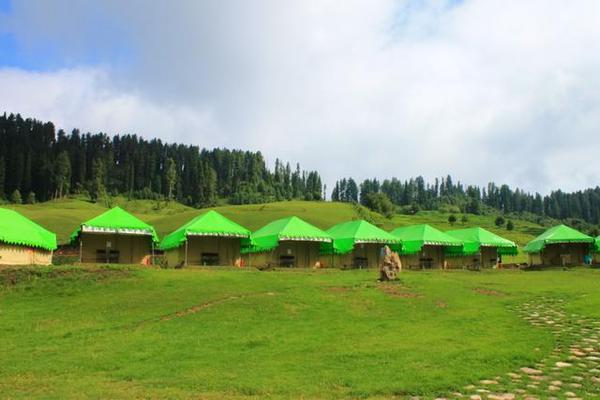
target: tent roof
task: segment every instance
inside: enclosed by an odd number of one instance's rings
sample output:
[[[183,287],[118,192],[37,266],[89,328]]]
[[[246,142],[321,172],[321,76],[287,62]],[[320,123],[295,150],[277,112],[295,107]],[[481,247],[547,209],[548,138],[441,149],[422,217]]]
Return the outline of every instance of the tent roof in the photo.
[[[427,224],[421,224],[397,228],[390,233],[402,241],[402,245],[400,253],[404,255],[414,254],[420,251],[424,245],[429,245],[449,247],[462,247],[462,241],[439,230]]]
[[[165,237],[163,239],[160,245],[160,249],[167,250],[179,247],[186,241],[188,235],[207,236],[232,237],[248,238],[250,234],[249,230],[225,217],[216,211],[210,210],[196,217]]]
[[[243,252],[253,252],[270,251],[278,246],[280,240],[312,241],[321,242],[331,242],[332,238],[329,234],[297,217],[294,216],[277,220],[266,225],[250,235],[249,240],[245,243]]]
[[[134,216],[121,208],[117,206],[81,224],[71,236],[71,241],[76,241],[82,230],[87,230],[107,233],[111,232],[125,234],[141,234],[150,235],[154,242],[158,242],[158,237],[153,227]]]
[[[596,252],[600,253],[600,236],[598,236],[595,240],[595,250]]]
[[[452,230],[445,232],[449,235],[464,242],[461,250],[448,249],[448,254],[461,255],[467,255],[479,253],[481,247],[496,247],[499,254],[510,255],[517,254],[517,245],[511,241],[484,229],[479,227],[477,227],[464,229]]]
[[[525,246],[524,251],[530,253],[537,253],[542,251],[547,244],[566,243],[587,243],[594,244],[595,239],[572,228],[562,224],[553,227],[547,230],[539,236],[531,241]]]
[[[400,240],[389,233],[379,228],[364,220],[354,220],[338,224],[328,229],[326,233],[330,235],[333,239],[332,244],[324,244],[321,249],[323,253],[329,254],[333,253],[338,254],[345,254],[353,250],[355,243],[399,244]]]
[[[16,211],[8,209],[0,208],[0,241],[7,244],[41,248],[50,251],[57,249],[56,235],[37,224]]]

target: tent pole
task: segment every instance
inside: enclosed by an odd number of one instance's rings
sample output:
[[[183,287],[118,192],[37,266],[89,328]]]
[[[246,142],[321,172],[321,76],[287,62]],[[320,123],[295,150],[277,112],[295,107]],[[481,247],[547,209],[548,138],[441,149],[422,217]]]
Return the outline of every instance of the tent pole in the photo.
[[[80,237],[80,244],[79,248],[80,247],[79,251],[80,255],[79,260],[80,258],[80,263],[83,263],[83,252],[82,248],[83,244],[83,240],[81,236]]]
[[[154,259],[155,255],[154,250],[154,242],[152,239],[151,246],[151,265],[154,265]]]
[[[185,255],[184,266],[187,266],[188,264],[188,240],[186,236],[185,251]]]
[[[481,270],[483,267],[483,251],[480,250],[480,260],[479,269]]]

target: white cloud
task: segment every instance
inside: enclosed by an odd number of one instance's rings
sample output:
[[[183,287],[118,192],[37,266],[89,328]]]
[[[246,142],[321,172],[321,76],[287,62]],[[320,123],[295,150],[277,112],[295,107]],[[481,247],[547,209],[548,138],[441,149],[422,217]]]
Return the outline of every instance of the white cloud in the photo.
[[[600,104],[600,3],[595,1],[530,0],[510,3],[498,0],[465,1],[454,6],[446,1],[320,1],[286,2],[265,0],[257,2],[154,2],[82,3],[73,9],[60,1],[52,2],[53,13],[43,12],[44,3],[17,3],[12,27],[17,38],[32,50],[40,40],[51,41],[70,63],[91,47],[104,62],[91,70],[75,65],[66,70],[37,73],[11,70],[0,71],[0,105],[27,115],[55,120],[61,125],[114,133],[131,132],[205,146],[239,147],[262,150],[270,160],[281,157],[319,170],[329,183],[345,174],[356,178],[424,175],[431,178],[449,173],[469,183],[504,182],[530,190],[575,189],[598,184],[600,164],[594,162],[594,149],[599,148]],[[126,62],[112,63],[108,54],[119,53],[118,45],[127,49]],[[106,34],[94,16],[114,28]],[[14,22],[28,18],[33,23],[26,26]],[[123,37],[116,42],[114,31]]]
[[[0,68],[0,103],[7,112],[21,113],[25,117],[32,117],[53,122],[59,127],[67,130],[78,128],[84,131],[130,134],[141,134],[148,137],[160,137],[170,141],[181,140],[180,132],[193,133],[199,142],[210,141],[222,146],[213,136],[219,129],[212,117],[210,111],[182,106],[173,106],[151,102],[135,94],[115,91],[110,84],[109,77],[104,71],[95,69],[72,69],[53,72],[28,72],[16,69]]]

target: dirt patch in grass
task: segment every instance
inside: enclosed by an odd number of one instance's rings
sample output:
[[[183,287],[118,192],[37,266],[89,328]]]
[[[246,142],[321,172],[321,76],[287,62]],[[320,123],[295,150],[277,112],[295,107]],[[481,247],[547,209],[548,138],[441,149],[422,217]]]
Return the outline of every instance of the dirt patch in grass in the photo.
[[[410,291],[410,289],[400,284],[381,283],[377,285],[379,290],[392,297],[399,298],[419,298],[423,296],[421,295]]]
[[[478,287],[479,288],[474,288],[473,291],[475,291],[477,293],[488,296],[505,296],[506,294],[502,292],[491,289],[484,288]]]
[[[170,314],[164,315],[159,320],[165,321],[172,320],[172,319],[184,317],[188,315],[197,313],[205,309],[218,305],[233,301],[247,298],[251,297],[264,296],[273,296],[277,295],[273,292],[261,292],[257,293],[250,293],[246,294],[234,295],[213,300],[202,303],[182,310],[176,311]]]
[[[437,300],[436,303],[436,307],[441,308],[447,308],[447,303],[441,300]]]

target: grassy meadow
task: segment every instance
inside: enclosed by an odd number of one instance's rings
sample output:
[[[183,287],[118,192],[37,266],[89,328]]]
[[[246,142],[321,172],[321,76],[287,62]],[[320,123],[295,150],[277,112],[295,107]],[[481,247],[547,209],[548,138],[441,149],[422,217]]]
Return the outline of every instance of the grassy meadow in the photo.
[[[204,398],[209,399],[374,398],[447,397],[458,391],[471,396],[479,383],[525,366],[538,366],[571,340],[533,323],[517,311],[524,304],[543,304],[542,299],[563,300],[567,311],[600,321],[600,270],[578,268],[541,271],[454,271],[402,272],[399,282],[377,283],[377,271],[302,270],[261,272],[253,269],[203,268],[168,270],[130,266],[66,266],[0,269],[0,393],[7,398]],[[366,217],[385,229],[426,222],[443,230],[480,225],[522,245],[543,231],[545,227],[515,218],[513,232],[494,226],[495,215],[468,216],[468,223],[448,224],[448,213],[421,211],[414,215],[396,215],[390,219],[344,203],[294,201],[267,204],[216,207],[219,212],[253,230],[273,220],[294,214],[323,229],[344,221]],[[75,198],[39,204],[10,206],[58,234],[59,243],[67,243],[70,233],[81,223],[107,210],[104,206]],[[162,237],[202,212],[179,204],[117,198],[116,203],[154,226]],[[595,389],[582,386],[577,394],[596,394]],[[508,390],[519,389],[520,379],[502,387]],[[527,257],[521,254],[505,261],[522,262]],[[543,399],[544,391],[528,389]]]
[[[399,282],[376,283],[377,271],[258,271],[215,268],[172,270],[98,266],[8,269],[0,270],[0,392],[4,398],[193,398],[223,399],[262,398],[376,398],[420,396],[425,399],[448,395],[466,386],[521,366],[533,366],[556,346],[556,338],[544,327],[530,326],[512,308],[527,301],[535,302],[542,296],[564,300],[568,311],[600,319],[600,270],[581,269],[526,272],[521,271],[449,272],[403,272]]]

